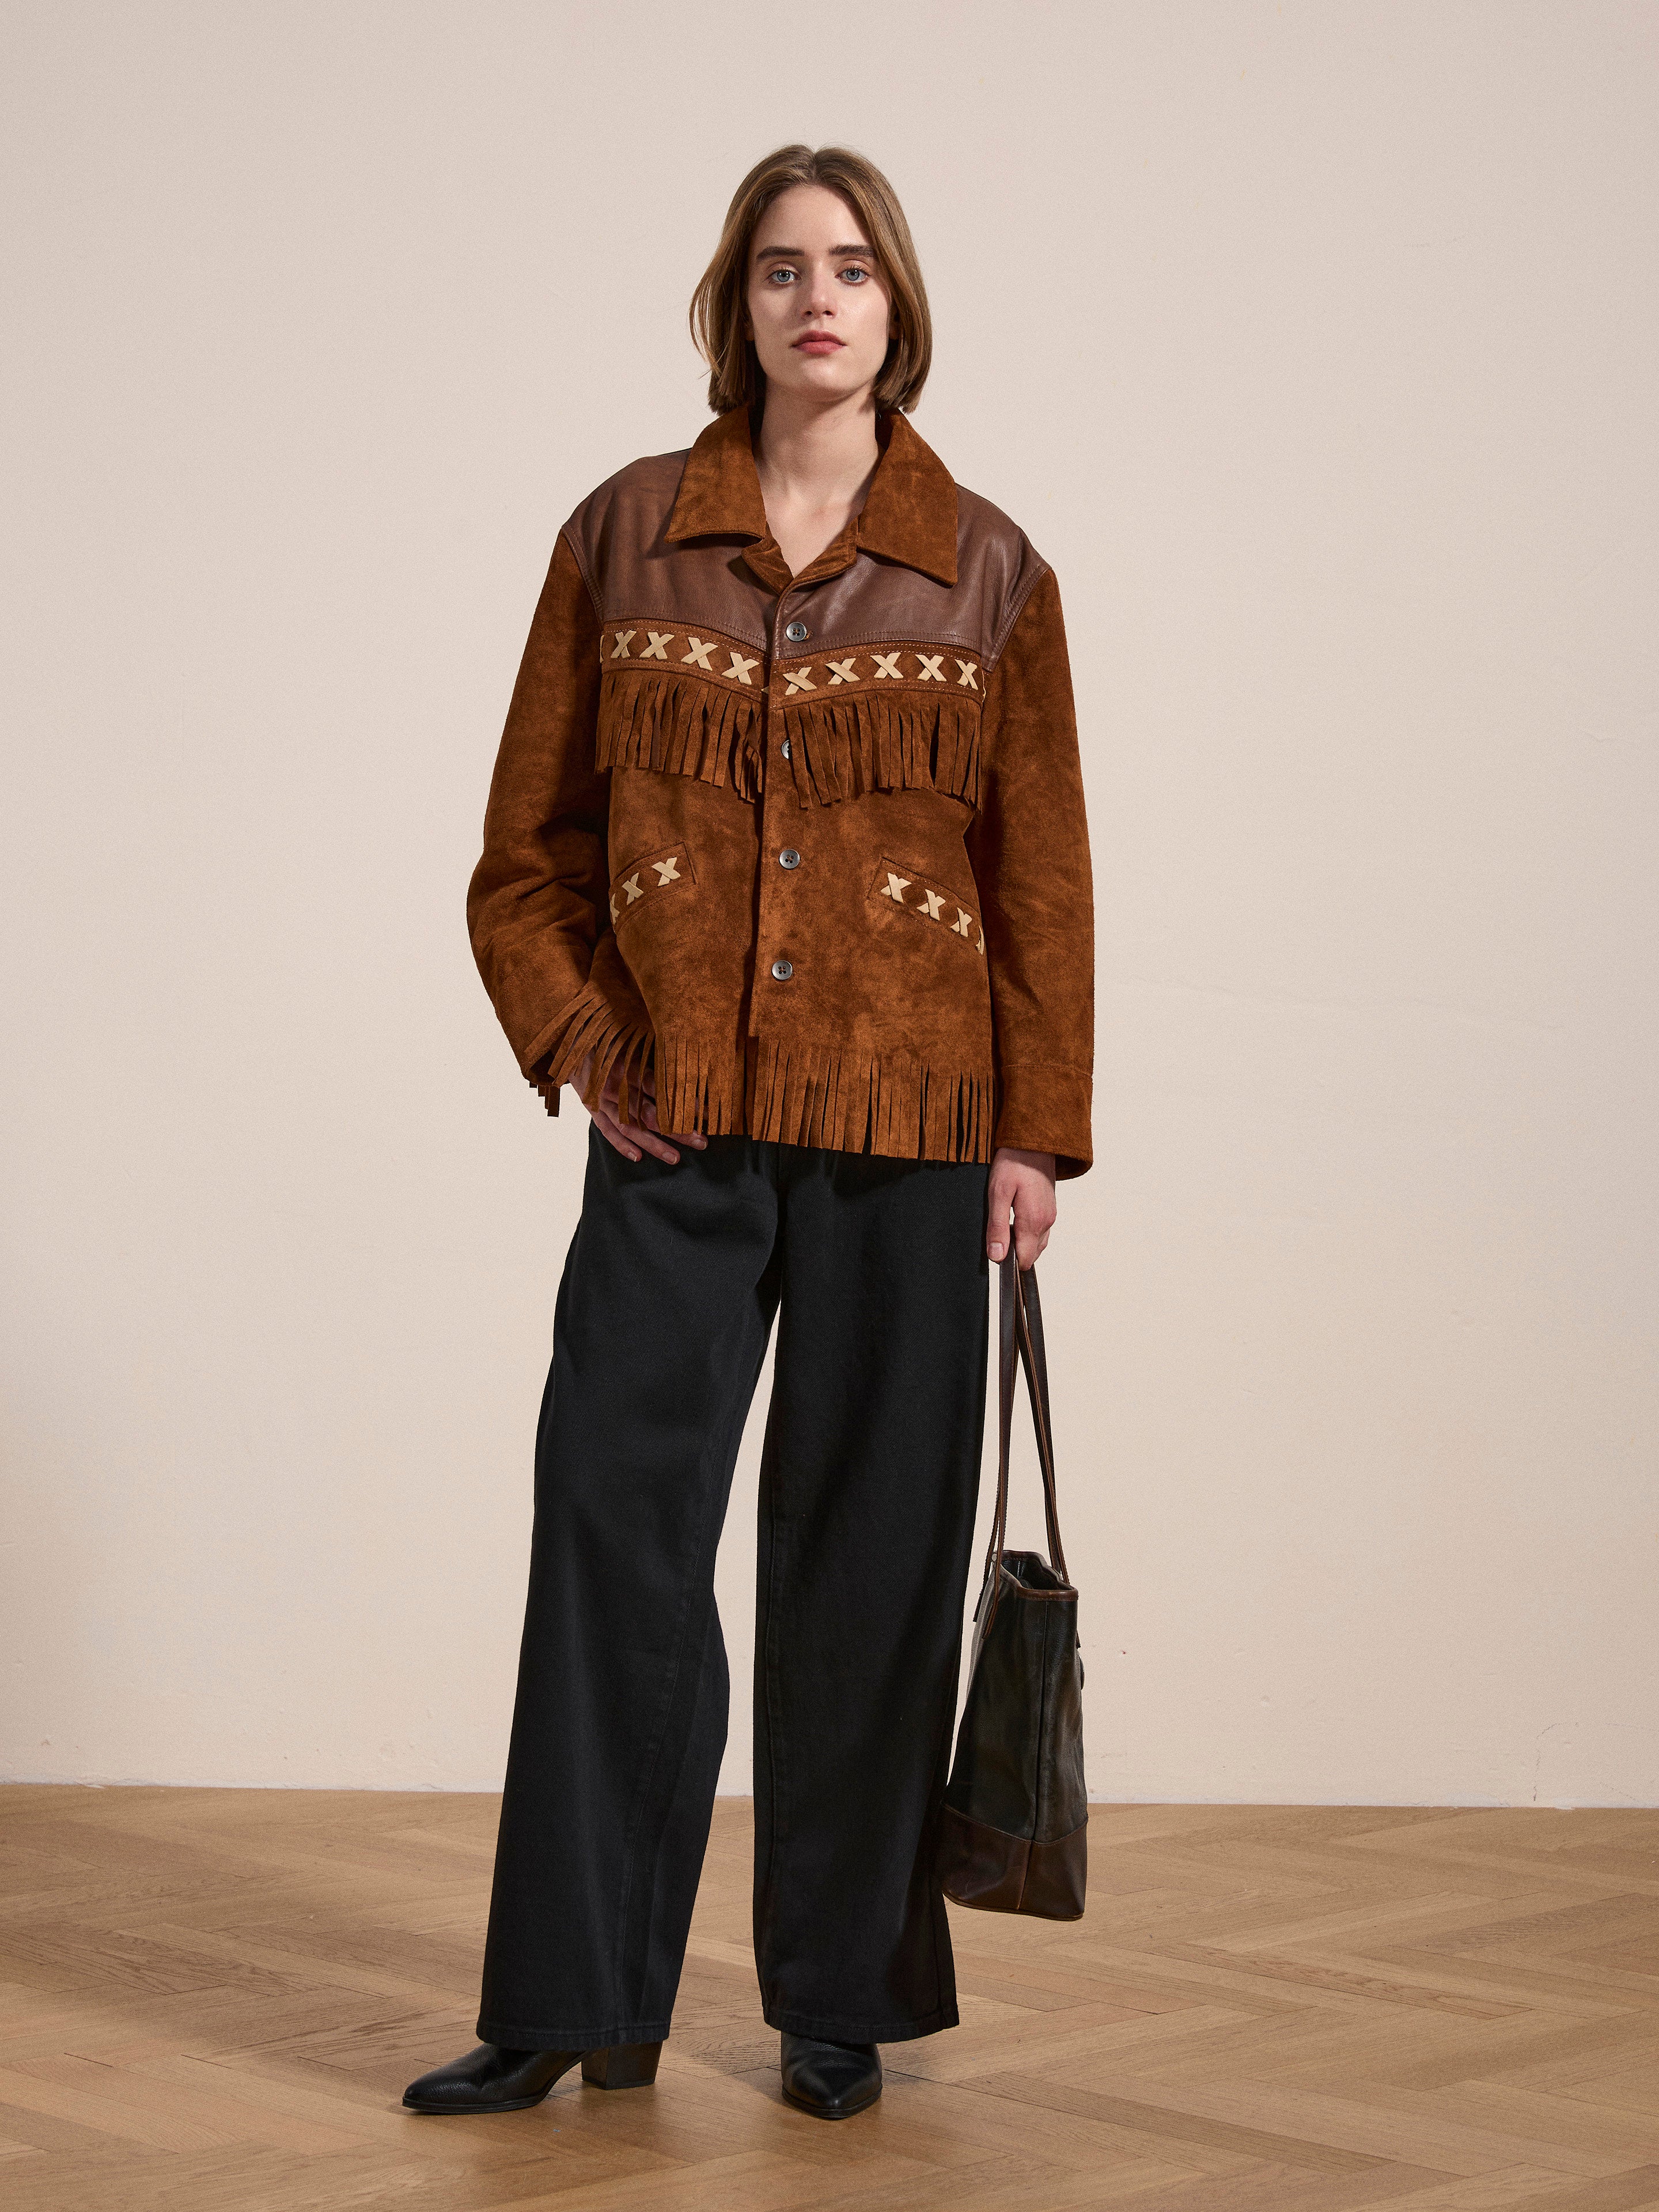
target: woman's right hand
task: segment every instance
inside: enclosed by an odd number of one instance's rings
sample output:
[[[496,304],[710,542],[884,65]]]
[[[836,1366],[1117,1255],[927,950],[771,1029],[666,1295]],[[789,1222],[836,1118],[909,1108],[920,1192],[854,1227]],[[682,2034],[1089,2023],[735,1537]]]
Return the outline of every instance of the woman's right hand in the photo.
[[[620,1109],[620,1067],[613,1064],[596,1103],[589,1109],[596,1126],[613,1148],[632,1161],[638,1161],[642,1148],[669,1165],[678,1163],[679,1153],[658,1128],[653,1073],[649,1071],[629,1088],[635,1096],[644,1093],[640,1121],[623,1119]],[[592,1072],[593,1054],[590,1050],[574,1072],[571,1083],[585,1104]],[[678,1136],[678,1141],[697,1149],[706,1149],[707,1139],[702,1133],[691,1132]]]

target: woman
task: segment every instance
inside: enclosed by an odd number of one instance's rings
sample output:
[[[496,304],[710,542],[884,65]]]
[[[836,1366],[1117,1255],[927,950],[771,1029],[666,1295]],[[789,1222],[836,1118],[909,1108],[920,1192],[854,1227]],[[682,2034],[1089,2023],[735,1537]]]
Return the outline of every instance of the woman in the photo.
[[[784,2095],[819,2117],[844,2118],[880,2094],[879,2046],[957,2023],[950,1933],[932,1862],[950,1748],[984,1412],[989,1260],[1035,1261],[1055,1218],[1054,1184],[1091,1164],[1092,887],[1065,641],[1054,576],[1006,516],[957,485],[907,422],[930,365],[927,300],[903,213],[879,172],[852,153],[789,147],[759,164],[740,187],[692,309],[716,419],[689,451],[634,462],[585,500],[559,535],[506,722],[468,910],[477,961],[522,1070],[553,1113],[568,1081],[592,1115],[582,1212],[561,1282],[538,1442],[533,1554],[474,2051],[410,2085],[413,2110],[480,2112],[533,2105],[569,2067],[605,2088],[648,2083],[670,2024],[726,1735],[728,1681],[712,1576],[734,1460],[775,1314],[781,1313],[763,1464],[755,1681],[755,1948],[765,2019],[781,2031]]]

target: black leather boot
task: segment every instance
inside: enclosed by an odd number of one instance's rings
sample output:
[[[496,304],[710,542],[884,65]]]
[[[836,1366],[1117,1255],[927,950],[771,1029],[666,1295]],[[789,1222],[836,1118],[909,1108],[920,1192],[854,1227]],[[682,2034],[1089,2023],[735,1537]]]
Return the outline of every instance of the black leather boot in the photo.
[[[792,2105],[823,2119],[838,2119],[864,2110],[881,2096],[883,2085],[881,2062],[876,2045],[844,2045],[781,2031],[781,2067],[784,2097]]]
[[[414,2112],[430,2114],[500,2112],[525,2109],[540,2102],[565,2073],[580,2060],[584,2081],[607,2089],[649,2085],[655,2078],[661,2044],[606,2046],[588,2051],[518,2050],[486,2043],[454,2062],[417,2078],[404,2093],[403,2106]]]

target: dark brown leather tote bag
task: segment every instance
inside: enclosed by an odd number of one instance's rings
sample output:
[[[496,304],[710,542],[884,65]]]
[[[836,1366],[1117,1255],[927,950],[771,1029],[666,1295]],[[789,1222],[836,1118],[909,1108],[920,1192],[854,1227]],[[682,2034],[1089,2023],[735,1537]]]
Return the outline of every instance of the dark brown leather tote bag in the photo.
[[[1060,1919],[1079,1918],[1085,1906],[1087,1819],[1081,1729],[1082,1668],[1077,1630],[1078,1594],[1068,1580],[1059,1529],[1042,1327],[1035,1271],[1018,1269],[1012,1246],[1000,1266],[998,1492],[984,1582],[977,1606],[970,1676],[944,1806],[936,1868],[946,1895],[963,1905]],[[1025,1374],[1042,1475],[1049,1555],[1005,1549],[1016,1349]]]

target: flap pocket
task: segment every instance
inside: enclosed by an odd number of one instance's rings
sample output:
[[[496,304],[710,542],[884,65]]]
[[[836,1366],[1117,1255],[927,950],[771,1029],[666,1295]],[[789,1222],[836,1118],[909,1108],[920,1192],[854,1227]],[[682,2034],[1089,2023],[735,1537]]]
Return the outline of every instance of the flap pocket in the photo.
[[[644,904],[653,904],[666,896],[696,886],[695,873],[686,846],[682,843],[656,849],[630,862],[612,878],[610,894],[610,910],[613,927],[618,927]]]
[[[867,896],[887,907],[897,907],[923,923],[932,925],[969,945],[982,957],[985,951],[985,939],[976,907],[942,884],[928,879],[904,864],[884,856],[879,861]]]

